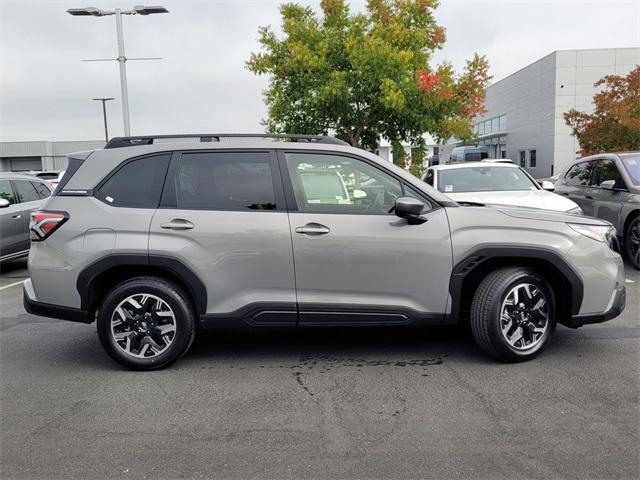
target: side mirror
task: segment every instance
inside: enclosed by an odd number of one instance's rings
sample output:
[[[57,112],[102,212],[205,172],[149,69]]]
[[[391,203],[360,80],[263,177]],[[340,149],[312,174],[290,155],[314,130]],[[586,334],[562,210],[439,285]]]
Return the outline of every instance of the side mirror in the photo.
[[[394,208],[396,216],[406,219],[410,225],[421,224],[427,221],[427,219],[421,216],[423,210],[425,205],[422,201],[411,197],[401,197],[396,199]]]
[[[352,193],[352,197],[354,200],[363,199],[367,197],[367,193],[365,191],[357,189],[354,189]]]
[[[554,191],[555,187],[554,183],[550,182],[552,181],[545,180],[541,182],[541,188],[547,191]]]
[[[5,208],[9,206],[10,206],[10,201],[5,198],[0,198],[0,208]]]
[[[609,190],[613,190],[615,186],[615,180],[607,180],[605,181],[601,182],[599,186],[603,189]]]

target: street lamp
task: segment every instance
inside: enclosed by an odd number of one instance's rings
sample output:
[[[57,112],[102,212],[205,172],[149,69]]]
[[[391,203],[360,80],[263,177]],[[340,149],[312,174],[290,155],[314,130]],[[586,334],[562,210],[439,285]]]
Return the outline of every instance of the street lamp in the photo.
[[[110,101],[115,99],[111,97],[106,97],[104,98],[93,98],[94,101],[101,101],[102,103],[103,116],[104,124],[105,136],[105,140],[108,144],[109,139],[108,134],[107,120],[106,109],[106,101]]]
[[[125,55],[122,19],[122,15],[145,15],[161,13],[169,13],[166,8],[159,6],[136,6],[130,10],[124,10],[117,8],[113,11],[103,10],[93,7],[67,9],[67,11],[70,15],[77,16],[91,16],[100,17],[104,16],[115,15],[116,23],[118,50],[118,56],[117,60],[119,64],[121,91],[124,132],[126,136],[131,136],[130,125],[127,82],[126,75],[126,60],[154,60],[159,58],[142,58],[128,59]],[[89,61],[108,61],[114,59],[100,59],[98,60],[86,60]]]

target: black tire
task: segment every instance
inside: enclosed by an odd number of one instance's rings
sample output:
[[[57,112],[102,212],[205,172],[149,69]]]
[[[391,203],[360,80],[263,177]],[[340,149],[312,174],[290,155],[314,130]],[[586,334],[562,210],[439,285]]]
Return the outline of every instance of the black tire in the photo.
[[[111,358],[121,365],[133,370],[153,370],[165,367],[177,360],[188,350],[194,340],[196,328],[196,319],[192,305],[183,291],[177,286],[169,281],[155,277],[137,277],[119,284],[107,294],[99,310],[97,321],[97,328],[100,341],[102,345]],[[116,309],[121,302],[134,295],[152,295],[162,300],[171,310],[173,314],[172,320],[175,324],[175,331],[168,346],[162,345],[166,349],[150,357],[138,358],[124,351],[112,334],[111,321]]]
[[[530,268],[518,267],[510,267],[493,271],[487,275],[478,287],[472,302],[470,324],[475,341],[482,351],[491,356],[502,361],[514,363],[530,360],[539,354],[546,345],[551,337],[556,325],[556,313],[554,292],[547,280]],[[535,336],[530,349],[523,345],[518,348],[508,342],[502,331],[501,310],[507,296],[517,286],[522,284],[529,284],[539,289],[538,299],[542,296],[546,300],[544,308],[548,318],[544,332],[537,337],[527,330],[525,335],[525,327],[520,331],[523,336]],[[538,311],[535,318],[540,318]],[[526,339],[520,341],[525,344]],[[533,298],[530,303],[535,303]],[[515,307],[507,307],[515,310]]]
[[[625,233],[624,243],[625,251],[630,262],[636,269],[640,270],[640,216],[638,216],[630,222]]]

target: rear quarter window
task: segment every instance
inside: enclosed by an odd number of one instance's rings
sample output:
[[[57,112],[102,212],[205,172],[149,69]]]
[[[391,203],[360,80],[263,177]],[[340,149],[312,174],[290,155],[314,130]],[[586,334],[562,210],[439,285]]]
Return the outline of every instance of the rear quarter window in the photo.
[[[111,175],[96,191],[95,196],[105,203],[117,207],[142,208],[157,208],[159,203],[170,158],[170,154],[153,155],[128,161]]]

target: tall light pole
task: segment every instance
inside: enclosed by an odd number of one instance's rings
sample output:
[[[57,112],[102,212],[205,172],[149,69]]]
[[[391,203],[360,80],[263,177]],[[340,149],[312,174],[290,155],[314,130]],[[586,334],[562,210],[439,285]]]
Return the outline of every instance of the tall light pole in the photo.
[[[126,72],[126,64],[127,60],[155,60],[160,58],[132,58],[128,59],[125,54],[123,29],[122,22],[122,15],[145,15],[161,13],[169,13],[166,8],[159,6],[136,6],[130,10],[124,10],[117,8],[112,11],[101,10],[95,7],[68,9],[67,12],[74,16],[93,16],[100,17],[104,16],[115,15],[116,21],[117,40],[118,48],[118,56],[117,60],[119,64],[121,91],[122,107],[124,131],[125,136],[131,136],[130,125],[130,121]],[[86,61],[110,61],[115,59],[96,59],[94,60],[83,60]]]
[[[93,98],[94,101],[101,101],[102,103],[103,116],[105,135],[105,142],[107,143],[109,142],[108,131],[107,121],[106,108],[106,101],[110,101],[115,99],[111,97],[105,97],[103,98]]]

